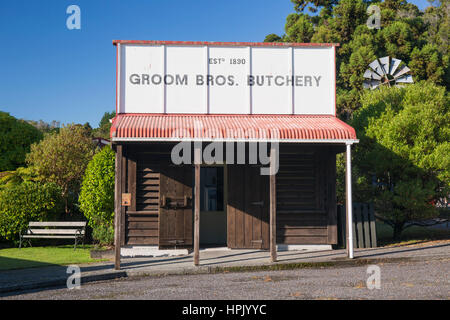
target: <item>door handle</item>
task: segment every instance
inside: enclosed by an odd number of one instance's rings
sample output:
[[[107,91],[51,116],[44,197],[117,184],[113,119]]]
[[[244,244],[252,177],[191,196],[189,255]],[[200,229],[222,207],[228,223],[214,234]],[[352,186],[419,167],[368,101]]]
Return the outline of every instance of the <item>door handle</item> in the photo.
[[[164,208],[165,207],[167,206],[167,199],[165,195],[163,195],[161,201],[160,207]]]
[[[159,205],[163,208],[167,208],[178,209],[188,208],[192,197],[186,196],[186,195],[182,198],[170,198],[163,195],[161,199],[161,204]]]
[[[264,201],[258,201],[254,202],[251,202],[251,206],[252,205],[264,206]]]

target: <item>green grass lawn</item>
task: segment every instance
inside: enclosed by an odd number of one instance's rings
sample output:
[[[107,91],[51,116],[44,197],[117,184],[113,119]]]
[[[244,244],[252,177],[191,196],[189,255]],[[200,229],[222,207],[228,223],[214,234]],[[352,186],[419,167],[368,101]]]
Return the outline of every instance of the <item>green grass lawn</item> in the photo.
[[[408,228],[403,231],[401,237],[400,241],[393,240],[393,231],[392,227],[382,222],[378,221],[376,222],[377,240],[379,246],[398,244],[406,244],[419,242],[433,240],[445,240],[450,239],[450,232],[447,230],[428,227],[413,226]]]
[[[73,250],[73,245],[68,245],[66,246],[31,247],[21,248],[14,248],[0,249],[0,271],[4,270],[28,268],[39,267],[53,265],[63,265],[89,263],[103,261],[106,259],[92,259],[90,256],[90,250],[94,247],[90,245],[78,246],[76,250]]]

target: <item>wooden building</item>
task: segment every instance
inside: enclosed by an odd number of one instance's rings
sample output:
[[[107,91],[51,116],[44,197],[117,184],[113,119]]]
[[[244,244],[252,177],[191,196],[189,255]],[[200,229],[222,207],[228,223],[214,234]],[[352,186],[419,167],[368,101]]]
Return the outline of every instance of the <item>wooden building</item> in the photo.
[[[144,245],[165,249],[194,249],[194,264],[199,265],[199,248],[203,246],[225,246],[232,249],[255,249],[270,250],[270,258],[276,262],[276,246],[337,244],[336,181],[336,154],[347,151],[347,202],[351,205],[350,146],[358,142],[354,129],[335,117],[335,44],[211,43],[203,42],[133,41],[113,41],[117,48],[117,107],[111,130],[111,141],[116,154],[116,236],[116,268],[120,268],[120,247]]]

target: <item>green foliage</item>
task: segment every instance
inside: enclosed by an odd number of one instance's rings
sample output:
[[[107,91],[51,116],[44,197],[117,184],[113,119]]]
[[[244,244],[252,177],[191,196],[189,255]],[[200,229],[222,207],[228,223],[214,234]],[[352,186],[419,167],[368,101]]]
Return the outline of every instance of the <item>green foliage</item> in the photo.
[[[49,220],[56,216],[61,208],[60,190],[55,184],[51,183],[44,184],[37,182],[25,181],[20,183],[9,183],[3,186],[0,190],[0,236],[8,240],[17,240],[20,233],[25,231],[30,221],[44,221]]]
[[[99,124],[99,127],[95,129],[91,132],[94,137],[100,137],[106,139],[110,139],[110,132],[111,124],[109,120],[115,117],[116,114],[115,111],[111,111],[113,112],[105,112]],[[267,41],[270,42],[272,41]]]
[[[26,122],[32,125],[36,128],[43,133],[56,132],[58,132],[60,126],[60,122],[54,120],[50,123],[45,122],[42,120],[37,121],[31,120],[26,120]]]
[[[323,7],[327,10],[331,11],[332,7],[338,3],[340,1],[336,0],[291,0],[291,1],[294,5],[295,10],[298,12],[303,12],[307,7],[309,11],[314,13],[318,11],[319,7]]]
[[[110,148],[106,147],[95,155],[89,163],[83,179],[79,201],[80,209],[88,220],[89,225],[93,228],[93,238],[104,244],[112,244],[114,239],[114,232],[113,228],[114,222],[114,187],[115,165],[115,154]]]
[[[316,43],[337,43],[341,42],[341,40],[339,34],[335,32],[334,31],[330,24],[323,24],[323,25],[318,26],[314,34],[311,39],[311,42]],[[331,19],[330,23],[333,21]]]
[[[23,182],[35,182],[39,181],[36,171],[31,167],[20,167],[13,171],[6,171],[1,173],[0,178],[0,190],[7,187],[11,184],[19,184]]]
[[[110,125],[110,124],[109,120],[115,117],[116,113],[117,112],[113,111],[111,112],[105,112],[101,119],[99,123],[99,127],[103,127],[105,125]]]
[[[438,199],[447,195],[450,190],[450,110],[449,97],[444,87],[440,87],[428,82],[423,82],[402,88],[395,87],[366,92],[362,99],[362,108],[354,114],[352,124],[355,128],[360,141],[354,154],[354,165],[358,171],[358,175],[365,175],[364,181],[357,181],[354,193],[364,193],[364,190],[372,189],[373,194],[369,195],[375,203],[377,212],[394,227],[395,237],[399,235],[406,223],[410,221],[430,218],[437,214],[434,204]]]
[[[450,144],[448,98],[446,91],[450,85],[448,33],[450,35],[449,0],[436,1],[422,12],[417,6],[405,0],[372,1],[368,0],[291,0],[296,12],[287,16],[285,28],[286,35],[279,36],[272,34],[270,38],[285,41],[341,43],[337,50],[337,89],[336,94],[337,116],[350,122],[356,128],[360,144],[356,145],[353,155],[354,199],[360,202],[374,201],[378,211],[393,227],[395,236],[399,236],[407,221],[424,219],[435,215],[433,203],[442,196],[449,195]],[[390,56],[401,60],[410,67],[414,81],[418,84],[404,88],[385,88],[373,91],[363,89],[363,74],[373,59]],[[337,199],[342,202],[345,191],[344,167],[345,161],[342,155],[337,156]],[[381,29],[371,29],[367,27],[367,7],[372,4],[379,6],[381,13]],[[313,13],[320,11],[318,15],[308,15],[308,11]]]
[[[365,24],[367,20],[366,7],[362,0],[342,0],[333,8],[333,13],[335,24],[335,29],[338,33],[342,41],[346,42],[350,40],[355,29],[361,24]]]
[[[405,22],[401,21],[396,21],[382,29],[379,35],[381,39],[380,40],[384,47],[386,55],[400,59],[407,62],[410,60],[409,57],[414,46],[414,36],[411,28],[409,24]]]
[[[92,236],[95,241],[102,245],[113,245],[114,243],[114,226],[109,224],[100,224],[93,228]]]
[[[282,40],[282,38],[275,34],[270,34],[265,37],[264,42],[281,42]]]
[[[443,57],[439,51],[438,51],[437,47],[431,44],[427,44],[421,49],[415,47],[411,55],[411,61],[409,66],[414,74],[417,78],[417,80],[428,80],[432,81],[437,84],[443,84],[445,75],[445,71],[449,68],[449,55]]]
[[[65,202],[65,211],[67,214],[71,212],[71,207],[77,198],[82,178],[88,163],[92,157],[94,152],[92,141],[86,129],[80,125],[68,125],[60,129],[58,133],[50,133],[45,135],[44,139],[40,142],[31,146],[31,150],[26,159],[27,163],[34,168],[40,180],[46,183],[55,183],[61,190],[61,194]]]
[[[354,50],[353,50],[348,63],[342,63],[340,69],[341,78],[340,81],[342,81],[349,86],[349,90],[355,89],[359,91],[362,91],[363,76],[368,64],[372,62],[376,57],[374,52],[374,48],[369,45],[365,46],[361,46]]]
[[[291,42],[305,43],[310,41],[314,33],[313,25],[310,21],[308,16],[301,14],[290,14],[287,18],[287,20],[285,28],[286,32],[286,37],[287,35],[286,41]]]
[[[22,120],[17,119],[7,113],[0,111],[0,172],[2,171],[13,170],[20,166],[24,165],[26,153],[28,153],[30,149],[30,145],[38,141],[42,138],[42,133],[33,126]]]
[[[449,43],[450,25],[449,9],[450,1],[448,0],[441,0],[439,6],[430,6],[426,9],[424,14],[423,19],[427,27],[424,33],[424,35],[428,43],[435,45],[438,49],[440,53],[444,55],[448,54]]]
[[[426,80],[444,86],[448,89],[450,82],[448,43],[448,35],[450,31],[450,24],[448,14],[449,0],[442,0],[438,6],[430,6],[423,13],[415,5],[403,0],[369,1],[363,0],[343,0],[339,1],[321,0],[292,0],[296,13],[289,14],[286,20],[285,29],[286,34],[281,36],[273,34],[268,35],[266,41],[333,43],[340,43],[341,47],[337,47],[337,89],[338,93],[337,106],[337,115],[344,119],[350,119],[354,111],[361,107],[360,95],[365,91],[362,86],[364,71],[368,68],[368,64],[376,58],[388,56],[400,59],[411,68],[414,81]],[[379,6],[381,11],[381,29],[369,29],[366,25],[368,17],[366,11],[369,4],[375,4]],[[320,10],[319,15],[310,15],[306,12],[316,12]]]

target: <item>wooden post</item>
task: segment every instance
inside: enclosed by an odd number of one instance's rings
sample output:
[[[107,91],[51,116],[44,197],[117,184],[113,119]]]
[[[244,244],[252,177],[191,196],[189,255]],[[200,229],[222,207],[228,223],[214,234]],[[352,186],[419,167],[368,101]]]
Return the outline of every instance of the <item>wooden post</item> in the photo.
[[[269,194],[270,200],[270,262],[277,262],[276,234],[276,174],[275,170],[276,167],[275,162],[278,160],[275,148],[271,143],[270,156],[270,174],[269,178],[270,190],[270,196]]]
[[[200,174],[201,152],[201,144],[200,147],[194,144],[194,164],[195,168],[194,191],[195,195],[194,204],[194,265],[199,267],[200,259],[199,255],[200,229]]]
[[[123,146],[118,144],[116,148],[115,169],[115,222],[114,234],[115,252],[115,269],[120,271],[120,258],[121,236],[121,210],[122,181],[121,180],[122,176]]]

